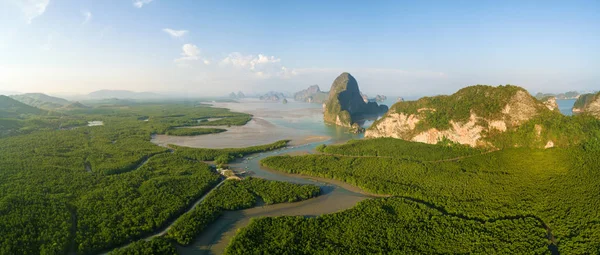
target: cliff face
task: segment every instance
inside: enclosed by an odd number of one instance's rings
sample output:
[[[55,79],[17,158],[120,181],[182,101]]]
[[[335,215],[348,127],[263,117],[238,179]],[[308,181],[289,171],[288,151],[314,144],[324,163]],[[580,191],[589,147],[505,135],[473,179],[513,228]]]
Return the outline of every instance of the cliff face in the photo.
[[[554,111],[559,111],[558,104],[557,105],[556,97],[552,96],[544,98],[542,100],[544,104],[549,110]]]
[[[586,113],[600,119],[600,92],[596,94],[587,94],[581,95],[575,103],[573,109],[572,109],[574,113]]]
[[[447,96],[426,97],[417,101],[401,102],[394,104],[384,117],[374,123],[371,127],[366,130],[365,137],[369,138],[384,137],[390,137],[413,141],[435,144],[446,139],[458,143],[476,147],[491,147],[492,145],[487,139],[489,134],[506,132],[523,124],[543,112],[548,112],[550,107],[534,98],[523,89],[515,86],[505,86],[495,87],[478,85],[462,89],[453,95]]]
[[[328,96],[328,93],[326,92],[321,91],[318,85],[313,85],[308,88],[304,90],[295,93],[293,98],[297,101],[312,103],[323,103],[327,100]]]
[[[362,116],[379,114],[388,110],[387,106],[383,105],[380,106],[376,103],[365,103],[362,98],[356,79],[348,73],[343,73],[335,79],[330,89],[328,98],[323,107],[324,109],[324,121],[328,123],[332,123],[340,126],[351,127],[354,122],[353,119]]]

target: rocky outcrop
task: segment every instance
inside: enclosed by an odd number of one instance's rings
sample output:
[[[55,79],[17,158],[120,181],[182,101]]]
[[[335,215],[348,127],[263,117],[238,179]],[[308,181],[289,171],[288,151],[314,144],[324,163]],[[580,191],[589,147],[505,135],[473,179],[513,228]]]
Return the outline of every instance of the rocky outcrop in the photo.
[[[368,103],[369,101],[368,95],[364,94],[365,93],[360,92],[360,94],[362,98],[365,103]]]
[[[479,85],[465,88],[450,96],[439,96],[431,98],[423,98],[417,101],[405,102],[397,102],[385,115],[365,131],[365,138],[390,137],[419,142],[434,144],[447,139],[454,142],[475,147],[488,147],[492,146],[486,138],[490,134],[506,131],[519,126],[548,109],[546,105],[532,97],[528,92],[521,88],[513,86],[505,86],[495,87]]]
[[[228,96],[232,99],[242,99],[246,97],[244,93],[241,91],[236,92],[238,93],[232,92]]]
[[[383,102],[388,99],[387,98],[385,95],[384,95],[376,95],[374,99],[376,103],[377,102]]]
[[[327,100],[328,96],[328,93],[326,92],[321,91],[318,85],[313,85],[308,88],[304,90],[295,93],[293,98],[297,101],[311,103],[323,103]]]
[[[259,97],[260,100],[267,101],[277,102],[286,98],[285,94],[284,94],[280,92],[271,91]]]
[[[542,101],[547,108],[552,111],[559,111],[558,105],[556,99],[556,97],[552,96],[544,98],[543,97]]]
[[[361,95],[356,79],[350,74],[345,72],[338,76],[334,81],[329,92],[329,95],[327,100],[323,106],[324,112],[324,120],[326,123],[330,123],[346,127],[350,127],[355,123],[354,119],[366,116],[370,116],[385,113],[388,109],[388,107],[384,105],[379,105],[374,102],[365,103]]]
[[[587,94],[581,95],[575,103],[572,109],[574,113],[584,113],[589,114],[595,117],[600,119],[600,91],[599,93],[593,94]]]

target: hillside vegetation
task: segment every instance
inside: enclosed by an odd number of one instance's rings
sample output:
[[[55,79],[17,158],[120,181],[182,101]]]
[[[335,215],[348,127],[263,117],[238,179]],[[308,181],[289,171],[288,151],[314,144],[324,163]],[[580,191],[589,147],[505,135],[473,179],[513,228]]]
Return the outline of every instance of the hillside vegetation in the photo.
[[[106,105],[75,109],[54,114],[26,105],[8,97],[0,97],[0,110],[3,114],[0,120],[0,235],[0,254],[95,254],[142,238],[165,226],[179,216],[196,200],[217,184],[221,177],[208,165],[151,143],[151,134],[167,132],[175,127],[198,125],[198,119],[219,118],[213,125],[243,125],[251,116],[195,103],[156,103],[112,106]],[[103,121],[103,126],[87,126],[88,121]],[[268,150],[273,147],[267,146],[262,150]]]
[[[596,94],[587,94],[581,95],[575,103],[573,107],[573,112],[576,113],[581,113],[593,116],[599,119],[600,119],[600,92]]]
[[[207,197],[200,205],[190,212],[179,218],[167,233],[165,237],[173,240],[179,244],[184,245],[189,245],[197,235],[201,233],[206,227],[220,216],[225,211],[238,210],[254,207],[258,199],[262,199],[265,204],[272,204],[305,200],[317,196],[320,192],[320,187],[313,185],[303,185],[253,178],[247,178],[241,181],[235,180],[228,180],[221,186]]]
[[[27,94],[14,95],[10,97],[14,99],[28,105],[38,108],[49,110],[55,110],[66,106],[71,104],[71,102],[67,100],[61,98],[49,96],[45,94],[39,93],[25,93]]]
[[[0,118],[22,118],[28,115],[36,115],[43,114],[46,112],[40,109],[20,102],[16,100],[6,96],[0,94]]]
[[[386,247],[400,247],[410,253],[457,253],[520,254],[524,253],[543,254],[555,248],[562,254],[596,254],[600,245],[600,215],[596,210],[600,205],[600,198],[595,194],[600,182],[600,161],[596,160],[600,152],[600,134],[597,130],[593,137],[578,145],[566,148],[542,149],[520,148],[486,152],[468,151],[461,147],[438,145],[423,150],[423,144],[390,139],[375,139],[322,148],[325,152],[336,152],[335,155],[322,154],[298,156],[276,156],[266,158],[260,162],[269,168],[290,173],[337,179],[376,193],[392,195],[392,198],[369,201],[351,210],[314,219],[289,218],[265,219],[255,221],[232,242],[228,251],[231,255],[263,249],[274,251],[280,249],[302,253],[315,249],[336,249],[361,253],[386,252]],[[385,230],[373,230],[369,236],[351,229],[372,229],[372,226],[382,226]],[[318,239],[303,235],[320,229],[328,231]],[[294,242],[269,242],[272,236],[293,238]],[[357,235],[352,242],[343,242],[335,236],[346,235]],[[396,156],[386,153],[388,147],[404,147]],[[390,231],[397,231],[408,228],[412,230],[392,235]],[[407,206],[419,208],[407,214]],[[446,240],[456,240],[451,247],[447,246]],[[488,240],[481,232],[492,233]],[[550,233],[549,239],[544,240],[546,232]],[[387,246],[392,242],[401,246]],[[440,216],[422,216],[434,213]],[[501,241],[493,239],[505,236]],[[382,208],[375,211],[371,206]],[[381,244],[382,250],[374,249]],[[421,226],[423,220],[429,224]],[[482,230],[494,226],[493,230]],[[444,156],[454,154],[455,158]]]
[[[590,138],[586,131],[597,129],[597,122],[584,118],[572,118],[564,116],[557,111],[557,107],[553,99],[542,102],[534,98],[522,88],[510,85],[496,87],[483,85],[477,85],[464,88],[449,96],[424,97],[416,101],[399,102],[393,105],[385,116],[375,122],[365,133],[366,138],[390,137],[419,142],[434,144],[448,140],[452,142],[474,147],[489,148],[500,148],[523,147],[545,148],[558,146],[563,147],[577,144]]]

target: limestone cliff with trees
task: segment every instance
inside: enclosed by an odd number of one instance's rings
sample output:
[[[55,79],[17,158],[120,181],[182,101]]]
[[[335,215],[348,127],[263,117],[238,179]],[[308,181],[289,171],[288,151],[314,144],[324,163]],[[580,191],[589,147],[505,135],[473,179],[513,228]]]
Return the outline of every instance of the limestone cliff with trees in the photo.
[[[335,79],[329,92],[329,96],[323,107],[324,109],[324,121],[335,125],[357,129],[356,119],[369,116],[385,113],[388,109],[388,107],[384,105],[379,105],[375,102],[365,103],[362,98],[356,79],[348,73],[344,72]]]

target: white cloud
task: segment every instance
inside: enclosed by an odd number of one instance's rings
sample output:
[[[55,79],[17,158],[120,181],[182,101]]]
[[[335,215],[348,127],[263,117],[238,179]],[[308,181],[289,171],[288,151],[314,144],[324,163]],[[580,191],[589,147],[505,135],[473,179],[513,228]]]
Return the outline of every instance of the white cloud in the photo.
[[[141,8],[146,4],[148,4],[154,0],[133,0],[133,5],[137,8]]]
[[[178,64],[180,66],[189,66],[190,62],[195,61],[201,60],[205,65],[210,65],[211,62],[207,59],[201,57],[200,54],[200,50],[196,45],[190,44],[185,44],[182,48],[182,52],[180,58],[174,60],[174,62]]]
[[[260,78],[269,78],[273,77],[288,78],[297,74],[293,69],[287,68],[281,64],[281,59],[276,57],[259,54],[257,56],[251,55],[244,55],[238,52],[231,53],[221,61],[221,66],[230,66],[239,69],[246,70],[254,74]]]
[[[32,23],[32,20],[41,15],[45,12],[47,7],[49,4],[50,0],[22,0],[20,1],[16,1],[16,3],[19,7],[25,18],[28,24]]]
[[[182,57],[182,58],[179,59],[186,60],[198,60],[200,52],[199,48],[195,45],[191,44],[185,44],[182,48],[183,52],[181,53]]]
[[[89,11],[82,11],[81,13],[84,18],[84,22],[83,20],[82,24],[85,24],[89,22],[92,18],[92,13]]]
[[[181,37],[188,33],[188,31],[186,30],[175,30],[168,28],[163,29],[163,31],[167,33],[171,36],[177,38]]]

